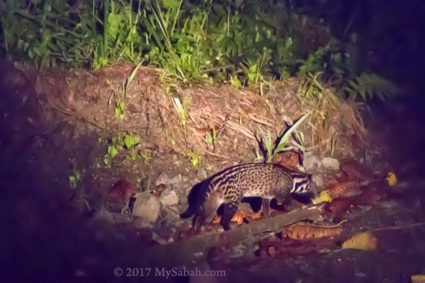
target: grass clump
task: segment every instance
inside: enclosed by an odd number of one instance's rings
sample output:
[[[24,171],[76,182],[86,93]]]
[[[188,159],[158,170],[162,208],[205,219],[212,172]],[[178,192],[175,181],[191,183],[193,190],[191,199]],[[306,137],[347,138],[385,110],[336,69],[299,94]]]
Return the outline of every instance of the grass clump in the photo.
[[[293,149],[294,146],[304,151],[306,150],[303,146],[304,136],[300,131],[296,130],[311,113],[306,113],[293,124],[291,125],[285,130],[280,134],[274,143],[272,141],[270,130],[265,131],[261,128],[259,128],[261,135],[261,139],[265,155],[266,162],[270,162],[277,153]],[[293,141],[292,137],[296,137],[294,138],[298,141]],[[292,142],[295,146],[290,145]]]

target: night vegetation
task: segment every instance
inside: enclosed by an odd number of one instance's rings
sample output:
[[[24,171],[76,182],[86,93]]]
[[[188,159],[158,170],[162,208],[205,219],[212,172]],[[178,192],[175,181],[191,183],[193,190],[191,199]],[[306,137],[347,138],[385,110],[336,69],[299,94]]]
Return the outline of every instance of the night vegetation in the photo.
[[[150,1],[86,0],[77,1],[43,0],[38,1],[8,0],[3,2],[0,8],[2,27],[0,51],[10,57],[28,61],[40,67],[56,67],[73,68],[88,67],[96,69],[124,60],[165,69],[161,74],[163,81],[169,80],[190,83],[208,78],[216,82],[230,82],[234,87],[245,86],[259,88],[275,79],[282,80],[292,76],[307,78],[321,74],[319,79],[333,89],[336,94],[345,98],[365,100],[375,96],[383,99],[395,93],[395,85],[357,61],[364,51],[360,44],[358,32],[352,28],[355,10],[343,25],[343,32],[335,32],[334,23],[325,17],[316,16],[320,10],[292,1],[210,1],[154,0]]]

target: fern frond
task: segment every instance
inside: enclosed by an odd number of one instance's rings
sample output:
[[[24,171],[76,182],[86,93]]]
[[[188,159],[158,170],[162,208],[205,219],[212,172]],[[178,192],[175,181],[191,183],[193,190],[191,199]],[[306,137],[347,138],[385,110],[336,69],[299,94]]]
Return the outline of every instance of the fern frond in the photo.
[[[348,86],[344,89],[348,94],[350,99],[356,100],[359,95],[363,100],[371,99],[375,96],[379,97],[383,101],[398,94],[400,92],[398,87],[392,82],[382,77],[375,73],[367,73],[363,72],[353,80],[349,81]]]

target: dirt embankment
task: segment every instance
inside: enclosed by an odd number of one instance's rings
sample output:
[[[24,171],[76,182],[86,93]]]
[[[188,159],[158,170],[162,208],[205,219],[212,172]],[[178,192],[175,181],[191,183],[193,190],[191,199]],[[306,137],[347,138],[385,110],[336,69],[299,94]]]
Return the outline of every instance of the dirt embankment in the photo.
[[[81,205],[89,210],[98,209],[102,206],[108,190],[120,179],[126,179],[133,183],[137,191],[150,191],[160,184],[172,185],[167,189],[177,192],[179,206],[185,206],[185,197],[192,185],[228,166],[245,162],[262,162],[264,155],[264,141],[269,131],[272,143],[293,122],[309,111],[314,113],[298,128],[304,137],[300,142],[309,152],[305,166],[314,170],[319,156],[352,157],[366,146],[366,133],[357,109],[352,105],[336,100],[322,100],[323,105],[315,105],[312,101],[300,99],[297,94],[305,83],[295,78],[249,89],[236,89],[228,85],[215,86],[207,82],[185,87],[166,80],[161,85],[160,70],[142,67],[132,74],[135,67],[130,64],[119,64],[96,71],[79,70],[73,71],[47,70],[39,71],[16,64],[7,64],[2,82],[17,94],[12,99],[21,100],[22,110],[30,124],[29,131],[21,132],[15,127],[13,134],[27,140],[27,145],[18,145],[39,158],[46,169],[44,174],[57,180],[58,186],[84,187],[76,199],[83,199]]]
[[[315,106],[310,102],[301,100],[296,96],[302,82],[296,79],[273,83],[263,91],[263,96],[255,89],[236,89],[228,85],[216,86],[206,83],[184,88],[172,83],[161,85],[158,70],[142,67],[137,72],[133,80],[125,85],[135,66],[128,64],[122,64],[92,72],[81,70],[73,72],[60,72],[56,70],[39,72],[31,72],[30,79],[34,86],[46,116],[53,112],[74,124],[80,123],[76,130],[98,135],[110,140],[116,134],[134,134],[140,136],[142,146],[152,161],[159,159],[169,160],[170,155],[177,154],[181,160],[195,159],[198,154],[203,160],[194,166],[206,164],[214,167],[214,171],[238,162],[246,162],[261,158],[263,154],[259,150],[259,142],[262,137],[261,130],[270,132],[273,140],[288,127],[285,123],[296,120]],[[338,157],[352,156],[357,148],[364,145],[365,132],[356,108],[346,103],[337,101],[328,107],[330,111],[322,113],[322,121],[308,121],[299,128],[304,134],[304,145],[325,156],[332,154]],[[119,102],[124,102],[121,119],[117,112]],[[57,120],[54,115],[50,120]]]

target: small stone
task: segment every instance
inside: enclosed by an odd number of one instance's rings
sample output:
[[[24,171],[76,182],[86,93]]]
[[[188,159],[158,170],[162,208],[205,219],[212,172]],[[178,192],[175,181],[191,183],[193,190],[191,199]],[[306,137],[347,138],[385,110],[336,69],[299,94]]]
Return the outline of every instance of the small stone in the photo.
[[[152,236],[152,240],[153,240],[158,243],[162,245],[166,245],[171,243],[175,240],[174,239],[172,235],[174,235],[175,231],[172,232],[168,231],[164,231],[169,233],[157,233],[153,232]]]
[[[325,184],[324,179],[321,175],[318,175],[316,174],[312,176],[312,180],[316,187],[320,189],[324,187]]]
[[[321,165],[320,159],[315,155],[308,153],[306,153],[304,157],[304,161],[303,161],[306,171],[309,172],[314,171],[320,167]]]
[[[92,218],[99,221],[103,221],[109,224],[113,224],[114,223],[114,219],[112,213],[107,210],[103,207],[101,207],[101,209],[95,213],[94,217]]]
[[[133,212],[133,216],[139,217],[140,218],[148,222],[153,223],[158,219],[160,208],[160,203],[158,199],[153,195],[148,192],[144,192],[139,195],[136,200],[134,205]]]
[[[160,184],[171,185],[176,185],[180,183],[182,178],[181,174],[174,174],[171,172],[167,173],[163,171],[157,179],[155,183],[156,186]]]
[[[160,202],[164,205],[166,206],[170,206],[178,204],[179,199],[177,195],[174,190],[167,190],[165,191],[164,191],[160,198]]]
[[[201,168],[197,171],[196,178],[200,179],[198,180],[203,180],[207,178],[207,174],[205,170],[202,168]]]
[[[152,229],[154,225],[152,223],[146,222],[146,220],[139,218],[135,218],[132,223],[133,227],[137,229],[139,229],[152,230]]]
[[[340,164],[338,160],[333,158],[327,157],[326,157],[322,159],[322,164],[325,168],[329,170],[338,171],[340,168]]]
[[[128,217],[122,214],[118,213],[112,213],[109,211],[104,207],[103,207],[98,211],[96,212],[93,218],[96,221],[101,221],[107,223],[111,225],[119,224],[120,223],[124,223],[128,222]]]

